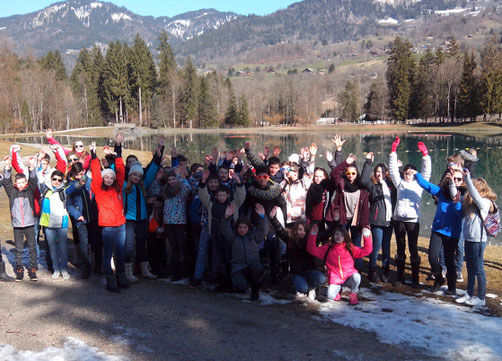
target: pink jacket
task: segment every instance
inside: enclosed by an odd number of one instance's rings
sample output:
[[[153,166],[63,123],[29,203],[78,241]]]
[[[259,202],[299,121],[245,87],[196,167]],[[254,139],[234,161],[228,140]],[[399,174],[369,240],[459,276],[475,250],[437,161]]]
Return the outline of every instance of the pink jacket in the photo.
[[[367,237],[363,236],[364,242],[363,247],[352,246],[352,256],[346,248],[345,243],[329,245],[328,243],[320,247],[316,247],[316,242],[317,234],[310,234],[308,240],[307,247],[307,251],[311,254],[323,260],[329,249],[329,252],[326,258],[326,265],[328,272],[329,284],[335,284],[339,285],[344,283],[351,275],[358,272],[354,267],[354,258],[361,258],[368,255],[372,252],[372,240],[371,236]]]

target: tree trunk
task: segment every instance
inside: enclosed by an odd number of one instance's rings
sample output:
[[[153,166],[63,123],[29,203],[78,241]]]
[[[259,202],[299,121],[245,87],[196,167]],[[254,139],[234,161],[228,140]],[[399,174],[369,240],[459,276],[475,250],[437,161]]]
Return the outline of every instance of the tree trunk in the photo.
[[[171,92],[172,108],[173,124],[173,128],[177,127],[176,126],[176,104],[174,84],[171,84]]]
[[[120,97],[119,100],[119,114],[120,122],[122,123],[124,122],[123,111],[122,97]]]
[[[141,128],[143,119],[142,108],[142,93],[141,88],[140,86],[138,90],[139,106],[139,125]]]

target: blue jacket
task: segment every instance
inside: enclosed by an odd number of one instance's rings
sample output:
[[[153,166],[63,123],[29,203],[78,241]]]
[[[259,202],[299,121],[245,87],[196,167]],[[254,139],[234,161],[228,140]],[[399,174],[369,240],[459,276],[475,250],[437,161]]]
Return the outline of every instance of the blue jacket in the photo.
[[[126,195],[125,191],[127,183],[126,181],[123,188],[124,212],[126,220],[131,220],[135,221],[146,220],[148,216],[146,204],[145,197],[139,185],[133,185],[130,193]],[[156,161],[152,161],[147,168],[143,181],[145,189],[147,189],[155,178],[160,166]]]
[[[454,202],[450,197],[446,197],[443,191],[440,187],[425,180],[421,174],[417,173],[415,176],[417,183],[426,191],[432,195],[438,197],[438,203],[432,227],[432,231],[454,238],[459,238],[461,233],[462,217],[463,217],[462,206],[461,202]]]
[[[97,210],[92,203],[91,188],[91,180],[92,179],[88,178],[85,184],[81,187],[78,181],[71,181],[66,189],[67,198],[66,203],[66,207],[69,214],[71,218],[75,221],[83,215],[86,223],[92,222],[93,220],[97,220]]]

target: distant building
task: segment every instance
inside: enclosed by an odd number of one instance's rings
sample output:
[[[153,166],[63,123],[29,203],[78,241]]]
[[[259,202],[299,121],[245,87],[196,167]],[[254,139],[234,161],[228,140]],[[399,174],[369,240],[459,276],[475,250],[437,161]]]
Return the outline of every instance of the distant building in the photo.
[[[336,123],[336,118],[332,117],[329,117],[325,118],[320,118],[316,121],[316,125],[331,125]]]
[[[311,68],[306,68],[301,72],[304,73],[314,73],[315,71]]]

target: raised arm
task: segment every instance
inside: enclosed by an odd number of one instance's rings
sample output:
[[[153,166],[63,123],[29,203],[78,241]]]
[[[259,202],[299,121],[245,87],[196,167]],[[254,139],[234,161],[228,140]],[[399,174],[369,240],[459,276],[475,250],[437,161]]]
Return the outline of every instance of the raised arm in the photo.
[[[363,167],[361,175],[361,182],[365,187],[365,188],[369,190],[372,186],[371,176],[372,170],[373,161],[374,157],[372,152],[369,152],[366,157],[366,160]]]
[[[247,158],[255,168],[257,167],[264,166],[265,164],[261,158],[262,157],[260,157],[251,151],[249,142],[245,142],[245,146],[244,147]]]
[[[317,247],[316,243],[318,230],[318,225],[314,224],[309,235],[307,243],[307,252],[318,258],[323,259],[329,247],[328,243],[320,247]]]
[[[352,247],[353,258],[360,258],[364,257],[368,255],[372,252],[373,247],[372,246],[372,241],[371,232],[368,228],[364,228],[362,233],[363,239],[363,243],[364,241],[363,247],[358,247],[354,245]]]
[[[427,181],[420,173],[416,172],[415,174],[415,178],[417,182],[423,189],[429,193],[434,196],[438,195],[441,191],[440,187]]]
[[[486,202],[486,198],[482,198],[477,190],[474,185],[469,171],[467,170],[463,172],[465,176],[464,178],[466,183],[467,189],[471,195],[472,198],[475,204],[478,208],[480,211],[484,213],[484,218],[490,212],[491,206],[491,202]]]
[[[422,152],[422,166],[421,171],[422,175],[425,180],[429,181],[431,176],[431,159],[429,155],[428,156],[428,151],[424,143],[419,141],[418,145],[418,149]]]

